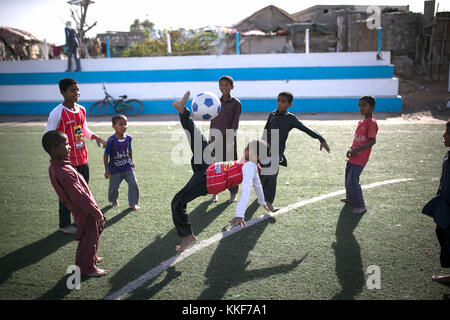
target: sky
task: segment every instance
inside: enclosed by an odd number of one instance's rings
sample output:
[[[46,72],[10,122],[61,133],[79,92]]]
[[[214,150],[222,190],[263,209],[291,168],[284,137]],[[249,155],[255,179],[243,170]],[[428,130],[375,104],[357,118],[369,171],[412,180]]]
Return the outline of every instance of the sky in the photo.
[[[176,29],[180,28],[193,29],[209,26],[224,26],[229,27],[239,22],[259,10],[269,5],[274,5],[291,14],[301,11],[315,5],[335,5],[339,4],[354,5],[409,5],[410,11],[415,12],[423,12],[424,0],[361,0],[270,0],[189,0],[92,0],[95,2],[89,6],[87,14],[88,25],[98,22],[87,34],[88,37],[95,37],[97,33],[103,33],[107,31],[128,31],[135,18],[143,21],[147,19],[154,23],[156,29]],[[61,46],[65,42],[64,33],[65,22],[71,20],[70,9],[76,9],[80,7],[68,5],[67,0],[0,0],[0,25],[17,28],[29,32],[39,39]],[[439,11],[450,11],[450,0],[436,0],[436,7],[439,2]]]

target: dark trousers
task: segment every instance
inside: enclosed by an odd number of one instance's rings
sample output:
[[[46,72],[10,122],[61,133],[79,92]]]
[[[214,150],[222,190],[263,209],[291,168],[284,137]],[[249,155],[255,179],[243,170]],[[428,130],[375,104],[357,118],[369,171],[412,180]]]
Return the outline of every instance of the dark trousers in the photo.
[[[438,226],[436,226],[436,235],[441,248],[440,257],[440,263],[442,268],[450,268],[450,226],[445,229],[441,228]]]
[[[72,56],[73,54],[74,58],[76,65],[76,71],[80,71],[81,70],[80,59],[78,56],[78,47],[76,46],[69,46],[68,49],[67,53],[68,59],[67,71],[69,71],[69,73],[72,69]]]
[[[364,208],[365,204],[361,187],[360,182],[360,176],[364,168],[364,166],[357,165],[353,164],[349,161],[347,161],[345,173],[346,198],[350,200],[350,202],[354,208]]]
[[[263,174],[262,175],[261,170],[259,175],[264,194],[264,195],[266,202],[273,203],[275,198],[277,186],[277,178],[279,171],[279,165],[278,167],[275,174]],[[270,163],[266,165],[265,164],[261,164],[261,168],[270,167],[272,163],[268,162]]]
[[[59,227],[62,228],[71,225],[71,213],[59,199]],[[86,164],[79,166],[75,166],[74,168],[83,176],[87,184],[89,181],[89,167],[87,162]]]
[[[204,196],[208,194],[206,183],[206,170],[209,165],[204,160],[202,155],[200,163],[195,163],[194,158],[199,159],[194,157],[195,153],[202,152],[208,147],[207,141],[190,117],[190,112],[186,109],[184,113],[179,115],[181,126],[185,129],[193,155],[191,162],[192,169],[194,173],[193,175],[187,183],[174,197],[171,203],[172,217],[178,236],[183,237],[193,234],[191,225],[188,220],[188,216],[186,210],[188,203],[200,196]],[[194,146],[201,140],[201,147],[198,149]]]

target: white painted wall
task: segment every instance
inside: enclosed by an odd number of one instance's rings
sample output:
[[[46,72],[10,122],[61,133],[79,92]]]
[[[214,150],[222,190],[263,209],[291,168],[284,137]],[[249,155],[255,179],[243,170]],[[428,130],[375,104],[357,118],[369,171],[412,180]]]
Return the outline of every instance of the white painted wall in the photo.
[[[386,79],[328,80],[302,80],[280,81],[235,81],[235,88],[232,92],[234,96],[241,99],[248,98],[263,98],[272,99],[282,91],[291,91],[295,97],[310,98],[339,97],[356,97],[367,94],[370,88],[370,94],[376,96],[396,96],[398,92],[398,78]],[[180,98],[188,89],[193,94],[203,91],[210,91],[220,96],[217,82],[184,82],[158,83],[150,82],[148,83],[110,83],[106,84],[107,91],[114,97],[126,94],[130,98],[134,98],[142,100],[170,100]],[[13,85],[11,86],[0,86],[0,93],[1,101],[56,101],[62,99],[57,85]],[[97,100],[104,97],[102,83],[79,84],[81,96],[79,100]]]
[[[303,67],[326,66],[378,66],[390,64],[390,52],[383,52],[384,60],[376,60],[376,52],[340,52],[336,53],[313,53],[307,54],[301,53],[279,54],[261,54],[206,56],[159,57],[126,58],[96,59],[81,59],[82,71],[110,71],[133,70],[161,70],[214,68],[271,67]],[[0,73],[17,73],[62,72],[66,69],[67,64],[67,60],[28,60],[26,61],[12,61],[0,62]]]

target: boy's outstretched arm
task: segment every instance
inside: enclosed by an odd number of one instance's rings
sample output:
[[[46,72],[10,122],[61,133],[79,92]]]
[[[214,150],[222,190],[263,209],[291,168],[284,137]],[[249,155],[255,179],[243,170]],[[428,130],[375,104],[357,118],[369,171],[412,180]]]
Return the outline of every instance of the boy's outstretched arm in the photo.
[[[330,150],[330,149],[328,145],[325,140],[319,133],[303,124],[302,122],[295,117],[292,117],[292,125],[296,128],[304,132],[310,136],[311,137],[319,140],[320,142],[320,151],[324,148],[329,154]]]
[[[95,134],[92,134],[91,140],[96,140],[98,146],[100,147],[100,143],[105,149],[106,145],[106,144],[105,140],[99,137]]]
[[[321,142],[320,146],[320,150],[321,152],[322,148],[326,148],[325,149],[329,154],[330,150],[330,149],[326,141],[322,141],[324,142]]]

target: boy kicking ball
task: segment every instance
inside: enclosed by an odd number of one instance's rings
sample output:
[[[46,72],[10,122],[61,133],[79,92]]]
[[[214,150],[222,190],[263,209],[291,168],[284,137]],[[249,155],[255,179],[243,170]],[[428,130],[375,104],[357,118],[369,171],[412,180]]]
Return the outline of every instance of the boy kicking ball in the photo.
[[[204,196],[208,194],[217,194],[225,190],[241,184],[241,196],[236,208],[236,216],[228,222],[233,226],[238,225],[242,227],[246,226],[244,219],[245,212],[249,201],[252,185],[257,195],[258,203],[267,210],[269,210],[266,204],[262,187],[258,174],[258,162],[260,157],[267,154],[268,145],[264,141],[258,140],[251,141],[244,150],[244,158],[238,161],[218,162],[210,165],[206,163],[202,157],[201,163],[194,163],[194,153],[195,139],[201,139],[202,146],[201,151],[203,156],[206,147],[208,149],[208,142],[195,125],[190,116],[190,112],[185,106],[191,93],[187,91],[181,100],[173,102],[173,107],[178,111],[181,125],[185,129],[191,148],[193,155],[191,162],[193,175],[187,183],[173,198],[171,205],[173,221],[177,231],[178,236],[183,237],[181,244],[176,247],[176,251],[181,252],[196,242],[197,238],[193,233],[186,211],[188,203],[200,196]]]

